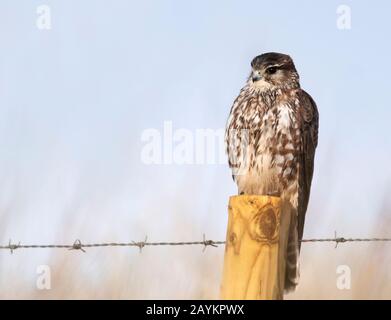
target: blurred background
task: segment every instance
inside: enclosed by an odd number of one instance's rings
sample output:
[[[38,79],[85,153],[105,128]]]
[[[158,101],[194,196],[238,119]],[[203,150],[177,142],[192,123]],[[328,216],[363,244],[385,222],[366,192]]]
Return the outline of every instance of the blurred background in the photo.
[[[83,242],[140,241],[147,235],[149,241],[199,241],[204,233],[212,240],[225,240],[228,197],[237,191],[226,163],[146,164],[141,155],[146,143],[141,138],[151,128],[163,134],[164,121],[170,121],[174,130],[223,129],[232,103],[250,72],[250,61],[256,55],[270,51],[291,54],[301,77],[301,85],[317,102],[320,114],[320,132],[311,197],[304,234],[305,238],[333,237],[335,232],[344,237],[391,237],[391,155],[389,83],[391,46],[385,39],[391,28],[389,16],[391,5],[385,1],[272,1],[120,1],[78,0],[58,1],[29,1],[1,0],[0,9],[0,244],[7,245],[9,240],[26,244],[73,243],[76,238]],[[200,247],[146,247],[140,254],[137,248],[90,248],[87,252],[43,249],[0,251],[0,298],[43,299],[71,298],[146,299],[218,299],[224,251],[222,247]],[[336,246],[331,243],[305,243],[302,248],[300,285],[287,299],[391,299],[391,245],[386,243],[347,243]],[[37,267],[47,265],[51,272],[51,290],[37,289]],[[351,273],[351,289],[338,289],[338,266],[347,266]],[[42,28],[43,4],[50,13],[50,29]],[[350,23],[339,19],[350,11]]]

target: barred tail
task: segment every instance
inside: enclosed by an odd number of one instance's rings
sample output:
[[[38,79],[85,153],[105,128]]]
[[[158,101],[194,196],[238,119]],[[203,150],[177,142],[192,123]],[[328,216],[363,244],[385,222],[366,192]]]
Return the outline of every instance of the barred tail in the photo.
[[[285,292],[290,292],[296,289],[299,279],[299,246],[297,224],[297,217],[295,213],[291,217],[292,220],[290,224],[289,236],[287,246],[286,256],[285,277],[285,283],[284,288]]]

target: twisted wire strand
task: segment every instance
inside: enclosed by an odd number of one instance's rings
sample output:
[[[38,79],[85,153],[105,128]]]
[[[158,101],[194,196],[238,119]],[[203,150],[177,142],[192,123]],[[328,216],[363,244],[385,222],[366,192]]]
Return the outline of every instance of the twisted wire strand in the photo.
[[[0,250],[10,250],[11,253],[18,249],[59,249],[78,250],[85,252],[85,248],[112,247],[138,247],[141,252],[144,247],[149,246],[189,246],[200,245],[204,246],[203,251],[209,246],[216,247],[225,244],[227,241],[219,241],[209,240],[203,235],[203,241],[177,242],[148,242],[146,237],[144,241],[136,242],[135,241],[129,242],[117,242],[95,243],[83,243],[78,239],[72,244],[44,244],[40,245],[36,244],[21,244],[20,242],[16,244],[9,241],[8,245],[0,245]],[[351,238],[339,237],[335,234],[335,238],[319,238],[305,239],[301,240],[302,243],[321,242],[334,242],[336,247],[339,243],[351,242],[391,242],[391,238]]]

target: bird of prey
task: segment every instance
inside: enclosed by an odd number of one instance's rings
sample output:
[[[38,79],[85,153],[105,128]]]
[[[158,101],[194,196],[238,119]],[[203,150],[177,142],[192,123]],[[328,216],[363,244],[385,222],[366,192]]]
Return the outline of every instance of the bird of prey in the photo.
[[[284,54],[271,52],[260,55],[254,58],[251,63],[251,73],[245,85],[234,102],[227,123],[225,137],[229,165],[232,170],[234,180],[238,187],[238,194],[265,195],[271,195],[280,196],[291,208],[291,213],[284,254],[286,259],[285,270],[285,291],[288,292],[295,289],[299,276],[299,260],[300,244],[302,239],[305,216],[309,199],[311,183],[313,174],[315,150],[318,142],[318,113],[316,104],[309,94],[302,90],[300,86],[298,73],[290,56]]]

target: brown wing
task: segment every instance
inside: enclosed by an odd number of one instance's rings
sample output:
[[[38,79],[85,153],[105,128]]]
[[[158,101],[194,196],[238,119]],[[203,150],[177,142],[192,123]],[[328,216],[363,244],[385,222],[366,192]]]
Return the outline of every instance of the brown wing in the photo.
[[[298,209],[298,225],[299,249],[302,239],[306,212],[308,204],[312,179],[313,175],[315,150],[318,142],[318,130],[319,116],[316,104],[309,94],[302,90],[300,90],[297,95],[299,102],[299,110],[302,125],[301,126],[301,130],[302,148],[300,153],[299,172]]]

